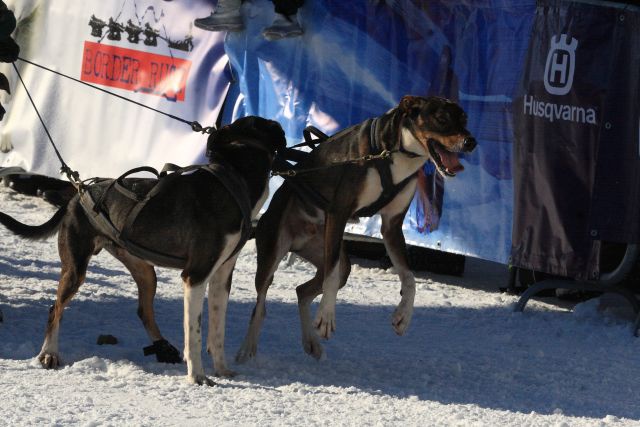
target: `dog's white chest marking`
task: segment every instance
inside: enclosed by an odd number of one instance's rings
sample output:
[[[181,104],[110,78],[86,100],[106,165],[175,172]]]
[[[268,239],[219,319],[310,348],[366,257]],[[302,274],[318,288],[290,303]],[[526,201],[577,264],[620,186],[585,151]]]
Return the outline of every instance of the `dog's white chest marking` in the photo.
[[[415,173],[429,159],[425,149],[409,130],[402,128],[401,135],[402,140],[401,143],[405,150],[422,155],[418,157],[410,157],[402,153],[394,153],[392,156],[392,161],[389,166],[391,173],[393,184],[397,184]],[[367,172],[363,185],[363,189],[358,197],[357,208],[358,209],[371,205],[379,198],[382,193],[382,185],[380,175],[375,167],[370,167]]]
[[[260,198],[254,207],[251,212],[251,219],[255,219],[260,211],[260,210],[267,199],[269,195],[269,186],[265,184],[265,188]]]
[[[401,146],[406,150],[424,157],[428,157],[428,151],[412,133],[409,129],[403,127],[401,130]],[[422,160],[425,161],[426,159]]]
[[[377,171],[374,167],[370,167],[367,171],[362,190],[358,197],[357,206],[357,210],[370,205],[377,200],[382,192],[382,186],[380,177]]]

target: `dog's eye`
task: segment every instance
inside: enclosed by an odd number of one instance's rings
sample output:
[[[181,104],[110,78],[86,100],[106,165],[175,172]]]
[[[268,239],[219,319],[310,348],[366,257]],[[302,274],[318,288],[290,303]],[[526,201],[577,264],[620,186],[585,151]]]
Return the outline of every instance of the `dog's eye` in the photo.
[[[449,118],[444,115],[435,115],[434,118],[435,124],[441,127],[444,127],[448,125],[450,121],[447,119]]]

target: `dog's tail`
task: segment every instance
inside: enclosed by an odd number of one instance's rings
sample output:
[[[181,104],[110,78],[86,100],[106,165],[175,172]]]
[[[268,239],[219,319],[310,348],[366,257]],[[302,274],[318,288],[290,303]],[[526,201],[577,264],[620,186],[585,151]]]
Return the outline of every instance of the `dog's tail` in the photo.
[[[47,222],[38,226],[32,226],[21,223],[12,217],[4,213],[0,212],[0,224],[4,225],[11,232],[21,237],[31,240],[36,240],[45,239],[57,233],[59,227],[66,212],[67,207],[65,205],[58,210]]]

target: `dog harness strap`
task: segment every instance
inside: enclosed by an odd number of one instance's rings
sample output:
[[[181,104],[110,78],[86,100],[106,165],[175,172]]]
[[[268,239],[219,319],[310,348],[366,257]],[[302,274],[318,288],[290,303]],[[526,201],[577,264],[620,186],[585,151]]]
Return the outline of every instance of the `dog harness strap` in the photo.
[[[356,217],[370,217],[374,215],[390,202],[406,185],[416,177],[417,173],[416,172],[397,184],[393,186],[393,188],[385,198],[384,193],[374,202],[370,205],[358,210],[355,214]]]
[[[379,119],[376,117],[371,120],[369,130],[369,134],[370,154],[379,154],[385,147],[380,144],[377,137],[377,131]]]
[[[156,196],[166,185],[171,176],[178,176],[184,173],[204,168],[207,165],[193,165],[182,168],[174,164],[167,163],[163,168],[162,173],[155,173],[159,178],[157,182],[146,195],[142,197],[136,193],[125,188],[123,181],[119,177],[120,185],[119,191],[125,190],[134,194],[135,198],[138,202],[131,210],[128,215],[120,234],[123,241],[133,244],[128,237],[139,214],[147,204],[149,200]],[[127,173],[128,175],[134,171],[148,171],[153,173],[155,169],[147,167],[139,167]],[[167,175],[170,170],[173,174]]]
[[[312,149],[315,149],[318,144],[326,141],[329,137],[328,135],[313,126],[307,126],[303,131],[303,135],[306,145]],[[317,138],[313,140],[312,136],[316,136]]]
[[[290,176],[283,176],[285,181],[303,201],[322,210],[326,210],[330,202],[323,196],[309,185]],[[287,161],[289,159],[288,154],[281,155],[282,150],[279,150],[279,154],[274,158],[273,165],[273,170],[295,170],[295,167]],[[291,150],[289,151],[302,154],[307,157],[309,153],[295,150]],[[297,159],[291,159],[295,161]]]
[[[105,234],[111,239],[120,244],[120,233],[110,220],[101,210],[89,191],[80,192],[80,204],[93,226]],[[99,197],[99,201],[100,203],[104,197]]]
[[[247,184],[236,171],[229,167],[218,164],[210,164],[206,165],[194,165],[180,168],[175,165],[166,166],[160,174],[154,169],[149,167],[141,167],[130,170],[111,183],[96,202],[89,191],[82,192],[80,196],[80,203],[92,224],[111,239],[134,255],[151,261],[156,264],[169,267],[180,268],[184,267],[186,259],[158,252],[139,245],[129,239],[130,233],[139,214],[144,208],[149,200],[161,191],[168,179],[173,175],[178,176],[184,173],[199,170],[207,171],[220,181],[236,201],[242,213],[242,231],[241,238],[231,256],[235,255],[241,248],[250,235],[251,229],[251,205]],[[113,187],[127,197],[137,202],[131,209],[121,230],[116,227],[102,208],[102,202],[107,192]],[[147,194],[143,196],[128,189],[124,183],[124,177],[140,171],[151,172],[160,178],[156,184]],[[174,172],[167,176],[168,171]]]
[[[406,179],[396,185],[393,182],[393,177],[390,165],[392,161],[391,158],[375,159],[373,164],[380,176],[380,183],[382,187],[382,192],[376,201],[356,212],[356,216],[370,216],[374,215],[391,201],[406,184],[408,182]],[[375,117],[371,122],[369,126],[369,147],[373,155],[379,154],[386,149],[383,142],[378,137],[378,132],[379,118]]]
[[[160,176],[165,176],[170,173],[178,171],[182,168],[181,167],[175,164],[171,163],[165,163],[165,164],[160,172]]]
[[[185,259],[151,250],[138,245],[128,240],[123,234],[111,221],[107,215],[93,199],[90,191],[85,191],[80,194],[80,203],[92,225],[106,235],[117,244],[126,249],[135,256],[150,260],[155,263],[165,266],[177,268],[183,268],[186,261]],[[138,206],[144,206],[144,202],[139,202],[134,208]],[[103,197],[100,197],[99,200],[101,204]]]
[[[414,174],[406,178],[397,184],[393,183],[392,173],[390,167],[392,161],[390,157],[374,160],[374,165],[380,177],[382,190],[381,194],[377,200],[370,205],[358,210],[355,215],[359,217],[369,217],[375,214],[392,200],[415,176]],[[369,141],[371,154],[375,155],[379,154],[386,149],[383,142],[379,140],[378,135],[379,118],[377,117],[371,120],[369,130]]]
[[[252,210],[248,187],[245,181],[233,168],[217,163],[212,163],[202,167],[202,169],[212,174],[218,179],[233,197],[241,210],[242,218],[242,228],[241,237],[236,247],[229,258],[235,255],[242,247],[250,235],[252,226],[251,219],[251,212]]]
[[[116,179],[113,185],[120,193],[133,200],[142,200],[141,196],[125,187],[124,183],[124,179],[128,176],[140,172],[147,172],[151,173],[157,177],[159,177],[159,174],[156,169],[148,166],[142,166],[130,170],[126,172]]]
[[[132,247],[134,255],[136,250],[146,251],[148,259],[155,260],[159,256],[163,258],[164,262],[171,261],[167,259],[165,254],[155,253],[149,253],[147,249],[138,246],[128,239],[129,234],[133,227],[136,219],[139,214],[146,205],[148,201],[161,191],[167,181],[172,176],[178,176],[184,173],[198,170],[202,170],[211,173],[227,190],[235,200],[241,210],[242,218],[242,226],[241,239],[231,255],[235,255],[241,248],[250,235],[251,229],[251,204],[247,185],[237,172],[230,167],[226,167],[221,164],[215,163],[204,165],[193,165],[177,169],[172,166],[168,166],[167,170],[173,170],[173,173],[160,179],[143,200],[134,206],[128,216],[125,224],[121,232],[121,238],[126,244],[128,249]],[[180,260],[179,268],[184,265],[185,259],[172,257],[176,260]]]

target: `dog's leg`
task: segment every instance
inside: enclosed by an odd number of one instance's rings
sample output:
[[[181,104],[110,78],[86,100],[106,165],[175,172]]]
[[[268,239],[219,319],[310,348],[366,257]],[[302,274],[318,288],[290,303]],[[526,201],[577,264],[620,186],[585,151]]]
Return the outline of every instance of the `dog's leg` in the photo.
[[[183,277],[184,291],[184,334],[185,338],[184,357],[187,363],[188,371],[188,380],[195,384],[212,386],[216,384],[205,375],[202,363],[201,353],[202,351],[201,330],[202,312],[206,286],[206,281],[192,283],[189,277]]]
[[[137,313],[142,322],[149,337],[153,343],[160,343],[164,344],[155,352],[156,358],[159,362],[168,363],[181,363],[180,352],[173,346],[164,339],[155,320],[154,307],[153,305],[157,287],[157,278],[154,267],[143,260],[132,255],[123,249],[115,246],[105,248],[126,267],[131,274],[138,288],[138,309]]]
[[[311,319],[311,304],[314,299],[322,293],[322,265],[320,265],[315,275],[312,279],[297,287],[296,290],[300,320],[302,337],[302,343],[304,351],[318,360],[322,358],[324,350],[319,340]]]
[[[106,249],[126,267],[131,274],[138,287],[138,309],[137,313],[142,322],[149,337],[153,341],[159,340],[163,338],[155,320],[153,305],[153,300],[156,292],[157,280],[154,267],[146,262],[127,253],[124,249],[107,247]]]
[[[410,323],[412,316],[416,290],[414,274],[409,269],[407,257],[406,245],[402,229],[402,225],[406,210],[400,214],[392,215],[381,214],[382,222],[381,231],[386,250],[399,276],[401,283],[401,300],[392,317],[392,324],[395,331],[398,335],[403,335],[406,331]]]
[[[306,353],[317,359],[321,359],[324,353],[324,351],[317,334],[314,329],[311,317],[311,304],[314,299],[322,293],[323,271],[323,257],[324,241],[322,235],[317,235],[300,250],[296,253],[311,263],[317,268],[316,274],[312,279],[296,288],[301,326],[303,348]],[[340,264],[343,269],[340,280],[342,287],[346,282],[350,269],[350,264],[344,247],[341,253],[341,259]]]
[[[335,314],[335,309],[338,289],[341,287],[341,271],[340,264],[344,229],[349,218],[343,214],[327,213],[325,221],[324,238],[325,243],[324,248],[323,282],[322,287],[322,291],[323,295],[315,318],[314,325],[320,336],[326,339],[330,338],[336,327]]]
[[[272,282],[275,273],[281,260],[289,250],[291,246],[291,238],[288,232],[278,224],[268,223],[268,211],[261,219],[256,230],[257,268],[255,279],[255,286],[257,294],[257,301],[253,310],[248,330],[241,346],[236,355],[236,362],[243,363],[256,356],[259,336],[266,313],[266,298],[268,289]]]
[[[66,228],[60,231],[58,247],[62,265],[61,275],[57,291],[56,301],[49,312],[44,342],[38,358],[43,368],[48,369],[57,368],[60,364],[58,339],[60,323],[63,315],[63,311],[84,281],[88,265],[93,249],[92,245],[84,237],[73,234]],[[71,241],[74,247],[69,247]]]
[[[228,300],[231,286],[233,270],[238,256],[238,253],[220,266],[213,275],[209,283],[208,312],[209,319],[207,351],[212,355],[214,364],[215,376],[232,377],[237,374],[226,367],[224,344],[225,334],[225,323]]]

